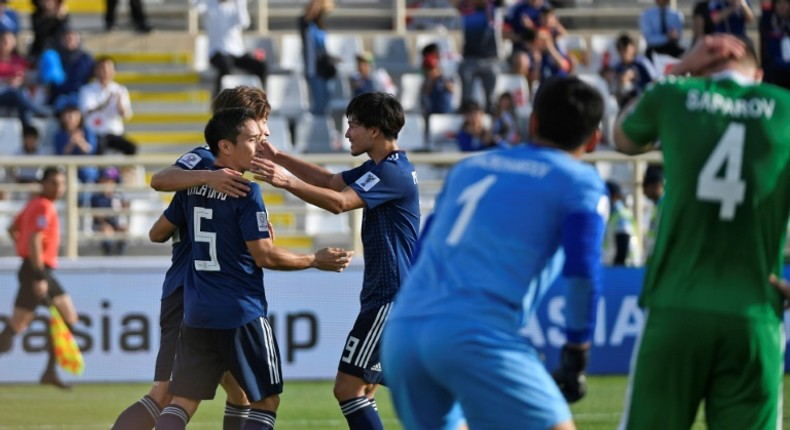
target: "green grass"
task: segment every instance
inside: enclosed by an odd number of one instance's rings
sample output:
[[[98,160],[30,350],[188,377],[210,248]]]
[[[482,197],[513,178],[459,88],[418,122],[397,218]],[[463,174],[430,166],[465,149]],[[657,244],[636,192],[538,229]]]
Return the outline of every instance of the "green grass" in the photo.
[[[120,412],[147,392],[149,384],[78,384],[68,393],[48,386],[32,385],[0,385],[0,430],[72,429],[76,430],[109,429]],[[332,396],[332,382],[287,382],[277,419],[277,430],[306,430],[310,429],[333,430],[348,429]],[[577,425],[580,430],[610,430],[616,427],[621,414],[626,383],[626,377],[590,377],[588,397],[572,407]],[[224,405],[224,395],[219,389],[217,399],[202,403],[189,425],[190,429],[220,429]],[[389,430],[402,429],[396,419],[386,389],[381,389],[376,398],[385,427]],[[790,428],[790,414],[786,405],[784,411],[784,426]],[[700,415],[693,429],[698,430],[706,429]],[[788,399],[788,385],[790,378],[786,375],[784,397]]]

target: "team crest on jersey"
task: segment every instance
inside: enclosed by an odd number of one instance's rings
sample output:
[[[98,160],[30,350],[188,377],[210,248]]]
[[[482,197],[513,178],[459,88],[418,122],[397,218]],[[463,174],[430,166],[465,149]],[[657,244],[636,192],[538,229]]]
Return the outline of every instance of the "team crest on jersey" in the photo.
[[[179,158],[177,162],[184,165],[189,169],[194,168],[202,159],[200,156],[194,153],[186,153]]]
[[[264,231],[268,231],[268,223],[269,225],[267,212],[263,211],[265,212],[256,212],[257,222],[259,231],[264,232]]]
[[[357,180],[356,184],[360,186],[364,191],[368,191],[374,187],[381,179],[371,172],[368,172]]]

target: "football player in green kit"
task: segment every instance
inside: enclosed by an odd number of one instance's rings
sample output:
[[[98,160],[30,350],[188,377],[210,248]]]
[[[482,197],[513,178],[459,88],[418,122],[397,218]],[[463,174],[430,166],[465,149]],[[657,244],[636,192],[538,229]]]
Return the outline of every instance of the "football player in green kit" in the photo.
[[[783,249],[790,210],[790,92],[761,82],[762,75],[754,49],[742,39],[728,35],[706,36],[673,69],[671,75],[654,84],[620,115],[614,136],[619,150],[632,154],[647,152],[660,140],[664,158],[667,190],[663,203],[655,250],[648,266],[640,303],[646,311],[645,327],[635,348],[621,429],[690,429],[703,399],[708,429],[781,429],[781,402],[784,343],[781,294],[769,282],[769,275],[781,275]]]

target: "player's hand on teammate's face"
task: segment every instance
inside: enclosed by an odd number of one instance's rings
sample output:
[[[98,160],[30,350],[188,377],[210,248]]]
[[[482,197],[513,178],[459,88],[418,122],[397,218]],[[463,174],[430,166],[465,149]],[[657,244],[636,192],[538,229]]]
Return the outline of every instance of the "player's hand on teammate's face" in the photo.
[[[207,184],[210,187],[215,190],[226,194],[232,197],[243,197],[250,191],[249,180],[243,177],[242,174],[234,170],[225,168],[213,171],[209,174]]]
[[[781,293],[784,298],[783,304],[785,309],[790,308],[790,283],[772,274],[769,277],[769,282]]]
[[[341,272],[348,266],[353,256],[354,252],[340,248],[323,248],[315,253],[314,267],[321,270]]]
[[[258,140],[256,147],[256,157],[272,160],[277,154],[279,152],[272,143],[268,141],[268,138]]]
[[[254,158],[252,164],[253,168],[252,171],[256,180],[260,180],[279,188],[286,187],[290,182],[290,178],[283,170],[283,169],[273,162],[267,159]]]

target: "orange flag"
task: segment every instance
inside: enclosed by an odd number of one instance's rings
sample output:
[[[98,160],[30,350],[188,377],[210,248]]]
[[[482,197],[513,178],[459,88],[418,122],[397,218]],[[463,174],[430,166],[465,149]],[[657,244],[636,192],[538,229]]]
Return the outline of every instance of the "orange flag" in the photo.
[[[50,334],[53,345],[54,353],[58,363],[62,368],[71,373],[77,375],[83,374],[84,366],[84,360],[77,344],[72,334],[54,305],[49,307],[51,313],[50,322]]]

